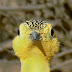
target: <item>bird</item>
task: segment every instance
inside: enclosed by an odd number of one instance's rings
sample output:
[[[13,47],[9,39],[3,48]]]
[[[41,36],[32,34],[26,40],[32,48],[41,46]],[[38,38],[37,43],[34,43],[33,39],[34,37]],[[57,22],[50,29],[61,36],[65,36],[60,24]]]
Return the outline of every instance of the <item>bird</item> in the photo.
[[[19,25],[18,34],[16,37],[15,36],[12,42],[13,42],[13,45],[12,45],[15,55],[19,57],[21,62],[21,72],[50,72],[50,64],[51,60],[59,51],[59,47],[60,43],[55,33],[54,34],[54,30],[52,24],[51,24],[48,22],[40,20],[27,20],[25,21]]]

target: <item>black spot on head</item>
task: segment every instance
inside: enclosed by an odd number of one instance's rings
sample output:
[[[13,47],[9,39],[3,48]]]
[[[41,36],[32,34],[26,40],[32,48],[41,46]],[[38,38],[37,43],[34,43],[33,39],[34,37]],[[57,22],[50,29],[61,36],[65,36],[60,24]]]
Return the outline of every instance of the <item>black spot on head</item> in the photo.
[[[27,22],[26,22],[27,24],[29,23]]]
[[[38,25],[40,24],[39,22]]]
[[[38,21],[35,22],[38,23]]]
[[[37,27],[36,25],[35,27]]]
[[[33,25],[34,27],[34,24]]]
[[[41,24],[43,24],[42,22]]]
[[[41,20],[41,22],[42,22],[42,21]]]
[[[33,22],[32,23],[33,25]]]

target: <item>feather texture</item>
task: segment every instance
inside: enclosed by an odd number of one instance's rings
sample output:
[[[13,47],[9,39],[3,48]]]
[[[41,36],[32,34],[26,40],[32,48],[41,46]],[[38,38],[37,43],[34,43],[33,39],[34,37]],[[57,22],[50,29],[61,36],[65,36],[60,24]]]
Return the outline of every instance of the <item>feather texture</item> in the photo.
[[[15,54],[16,55],[20,58],[21,62],[21,72],[50,72],[49,65],[49,63],[51,60],[59,50],[59,44],[60,44],[58,40],[51,32],[53,29],[51,24],[43,21],[39,21],[31,20],[32,21],[27,21],[21,24],[20,24],[19,28],[20,32],[20,35],[18,35],[14,38],[13,43],[13,47]],[[35,39],[33,38],[38,37]],[[33,34],[34,33],[36,34]],[[35,36],[36,35],[38,36]]]

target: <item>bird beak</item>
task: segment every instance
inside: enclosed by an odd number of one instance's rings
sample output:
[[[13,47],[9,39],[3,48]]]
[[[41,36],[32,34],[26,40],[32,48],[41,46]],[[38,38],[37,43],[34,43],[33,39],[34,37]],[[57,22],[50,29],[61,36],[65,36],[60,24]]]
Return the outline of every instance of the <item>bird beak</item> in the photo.
[[[33,41],[34,40],[38,40],[38,35],[36,31],[35,30],[32,34]]]

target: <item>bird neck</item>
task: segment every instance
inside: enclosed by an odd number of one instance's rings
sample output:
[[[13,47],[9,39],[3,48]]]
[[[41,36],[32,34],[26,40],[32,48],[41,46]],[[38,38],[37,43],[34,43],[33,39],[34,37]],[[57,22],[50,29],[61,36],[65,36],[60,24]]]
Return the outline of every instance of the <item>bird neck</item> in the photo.
[[[26,58],[25,60],[21,60],[21,72],[50,72],[49,64],[47,60],[44,60],[46,59],[42,57],[37,55],[34,55],[34,56]]]

